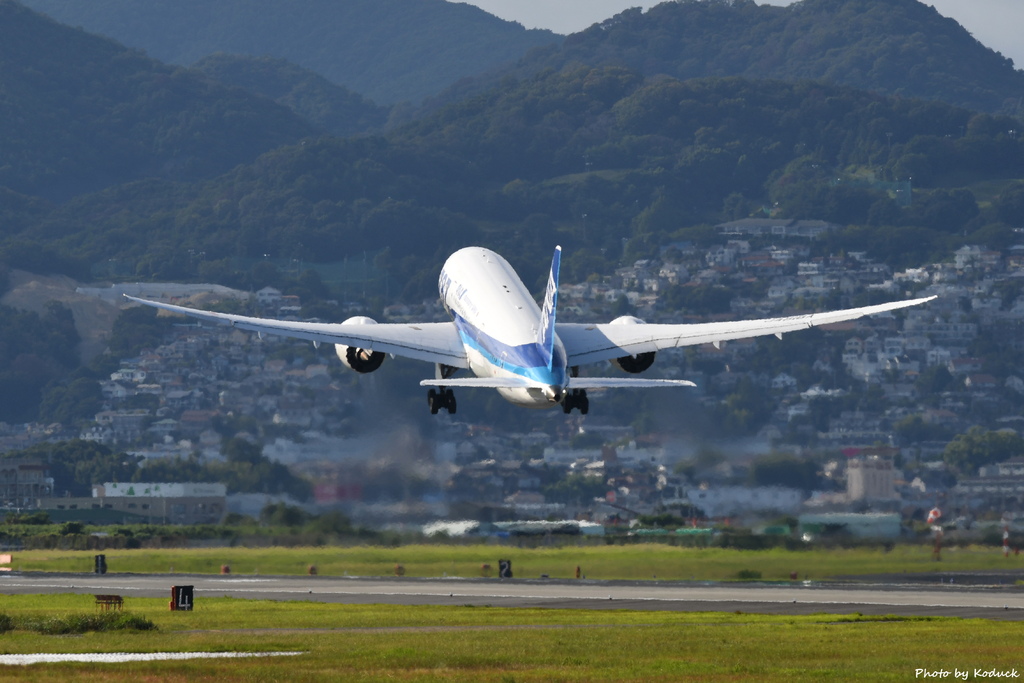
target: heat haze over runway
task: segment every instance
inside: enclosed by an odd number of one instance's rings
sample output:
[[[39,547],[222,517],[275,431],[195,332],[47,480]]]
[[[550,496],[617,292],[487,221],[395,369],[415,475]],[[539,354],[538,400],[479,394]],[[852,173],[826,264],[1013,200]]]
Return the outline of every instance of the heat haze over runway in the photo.
[[[304,600],[345,604],[458,605],[576,609],[610,609],[747,612],[765,614],[859,613],[868,615],[941,616],[1024,621],[1024,592],[1010,583],[989,585],[886,583],[854,584],[795,582],[788,584],[744,584],[697,582],[641,582],[539,579],[470,579],[364,578],[360,577],[154,574],[110,574],[102,576],[88,574],[16,573],[0,577],[0,594],[80,593],[121,594],[128,603],[131,597],[168,597],[171,585],[194,585],[196,609],[201,609],[203,597],[231,597],[247,599]]]

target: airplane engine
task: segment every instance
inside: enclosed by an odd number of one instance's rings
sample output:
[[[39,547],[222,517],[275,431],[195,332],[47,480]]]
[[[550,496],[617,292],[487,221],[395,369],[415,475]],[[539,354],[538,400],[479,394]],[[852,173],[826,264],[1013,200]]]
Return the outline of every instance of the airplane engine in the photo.
[[[359,348],[336,344],[335,351],[342,363],[351,369],[359,373],[369,373],[379,369],[384,360],[386,354],[379,351],[371,351]],[[343,324],[358,324],[362,325],[377,324],[375,320],[364,316],[357,316],[345,320]]]
[[[651,367],[655,359],[655,352],[647,352],[632,356],[625,356],[612,360],[612,363],[627,373],[635,374],[643,372]],[[622,316],[612,321],[611,325],[631,325],[644,324],[644,320],[631,316]]]

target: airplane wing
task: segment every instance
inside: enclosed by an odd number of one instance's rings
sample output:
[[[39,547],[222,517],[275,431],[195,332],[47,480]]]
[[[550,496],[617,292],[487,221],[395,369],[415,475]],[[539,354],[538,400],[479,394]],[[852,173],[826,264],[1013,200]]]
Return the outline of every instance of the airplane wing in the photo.
[[[372,324],[314,323],[268,319],[200,310],[137,298],[125,295],[131,301],[208,321],[262,334],[271,334],[302,339],[320,343],[340,344],[460,368],[468,368],[465,350],[454,323],[394,324],[388,323]]]
[[[690,324],[642,324],[629,325],[607,324],[557,324],[557,333],[566,350],[569,365],[579,365],[666,349],[769,335],[776,335],[844,321],[921,304],[933,300],[935,296],[857,308],[768,319]]]

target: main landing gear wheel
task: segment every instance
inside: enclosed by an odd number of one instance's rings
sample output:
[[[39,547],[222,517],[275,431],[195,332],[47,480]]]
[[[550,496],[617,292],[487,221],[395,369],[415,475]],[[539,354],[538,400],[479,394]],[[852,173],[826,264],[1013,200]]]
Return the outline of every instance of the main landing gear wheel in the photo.
[[[573,409],[578,409],[581,415],[586,415],[589,410],[589,400],[585,390],[573,390],[565,396],[562,402],[563,412],[569,415]]]
[[[427,394],[428,404],[431,414],[436,414],[443,408],[450,414],[456,414],[456,400],[452,389],[430,389]]]

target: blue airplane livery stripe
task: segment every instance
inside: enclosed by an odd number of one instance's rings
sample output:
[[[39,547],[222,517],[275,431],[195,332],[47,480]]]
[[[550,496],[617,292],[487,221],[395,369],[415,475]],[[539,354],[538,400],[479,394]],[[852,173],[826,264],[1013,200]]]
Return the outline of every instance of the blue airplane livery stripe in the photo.
[[[553,357],[558,290],[561,249],[560,245],[555,249],[552,261],[540,320],[538,344],[546,365],[550,370],[553,366]]]
[[[565,376],[565,361],[557,347],[550,370],[544,352],[536,342],[515,346],[507,345],[484,333],[453,312],[453,320],[464,344],[481,353],[489,363],[509,372],[543,384],[564,384]]]

